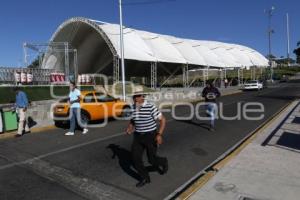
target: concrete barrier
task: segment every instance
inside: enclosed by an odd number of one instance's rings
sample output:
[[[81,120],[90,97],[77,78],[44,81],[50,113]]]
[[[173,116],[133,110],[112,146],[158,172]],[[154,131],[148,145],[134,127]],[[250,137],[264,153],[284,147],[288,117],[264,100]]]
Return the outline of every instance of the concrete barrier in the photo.
[[[202,100],[201,93],[204,88],[163,88],[162,90],[152,93],[147,96],[147,100],[159,106],[163,103],[166,105],[171,105],[175,103],[182,102],[193,102]],[[44,101],[36,101],[32,102],[28,109],[27,115],[31,125],[35,128],[45,127],[47,126],[54,125],[53,119],[51,117],[51,105],[58,101],[56,100],[46,100]],[[230,87],[228,88],[220,89],[221,95],[228,95],[240,92],[239,87]],[[128,103],[132,103],[132,97],[127,97]],[[0,106],[12,107],[12,104],[7,104],[5,105],[0,105]]]

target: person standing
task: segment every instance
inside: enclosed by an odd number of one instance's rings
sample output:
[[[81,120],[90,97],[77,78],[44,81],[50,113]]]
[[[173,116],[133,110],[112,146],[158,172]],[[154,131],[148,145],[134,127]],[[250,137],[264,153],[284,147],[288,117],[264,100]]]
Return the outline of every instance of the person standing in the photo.
[[[70,82],[70,91],[69,95],[70,113],[70,127],[69,132],[68,132],[64,135],[68,136],[72,136],[75,134],[76,122],[79,126],[79,124],[83,123],[86,127],[87,123],[86,121],[82,121],[80,113],[81,113],[80,104],[81,93],[79,89],[78,90],[74,82]],[[89,130],[84,126],[82,134],[86,134],[88,131]],[[81,123],[78,122],[81,121]]]
[[[220,93],[218,89],[215,87],[214,86],[211,82],[207,82],[207,84],[205,88],[203,89],[202,93],[202,97],[206,98],[205,99],[206,105],[206,112],[210,117],[210,126],[209,130],[212,131],[216,130],[215,129],[215,118],[217,107],[216,100],[219,96],[220,98]]]
[[[229,87],[228,86],[228,79],[226,77],[224,81],[225,88]]]
[[[28,105],[29,105],[27,96],[25,92],[21,91],[22,90],[18,87],[14,88],[14,89],[16,93],[16,100],[15,104],[17,113],[19,118],[18,126],[18,130],[17,133],[15,137],[19,137],[23,135],[25,128],[25,133],[30,133],[30,131],[26,117]]]
[[[159,110],[152,104],[145,101],[145,93],[136,92],[133,97],[134,104],[130,122],[125,132],[129,135],[133,133],[132,153],[132,159],[135,167],[141,179],[136,185],[136,187],[141,187],[151,182],[149,174],[143,163],[143,156],[144,150],[146,150],[149,163],[157,170],[162,174],[165,174],[168,170],[168,162],[167,158],[157,156],[157,149],[158,145],[162,144],[163,140],[162,136],[164,131],[166,122],[165,118]],[[159,121],[159,128],[157,131],[157,121]]]

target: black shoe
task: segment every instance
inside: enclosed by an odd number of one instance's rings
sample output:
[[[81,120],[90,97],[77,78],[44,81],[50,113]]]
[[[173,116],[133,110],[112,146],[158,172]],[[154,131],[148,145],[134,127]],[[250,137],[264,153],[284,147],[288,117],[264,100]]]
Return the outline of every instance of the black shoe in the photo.
[[[167,173],[168,169],[168,161],[166,158],[164,166],[162,168],[162,174],[161,172],[162,175]]]
[[[15,137],[17,138],[22,136],[22,134],[16,134]]]
[[[150,179],[144,179],[142,180],[136,184],[136,187],[141,187],[145,185],[146,184],[150,183],[151,182]]]

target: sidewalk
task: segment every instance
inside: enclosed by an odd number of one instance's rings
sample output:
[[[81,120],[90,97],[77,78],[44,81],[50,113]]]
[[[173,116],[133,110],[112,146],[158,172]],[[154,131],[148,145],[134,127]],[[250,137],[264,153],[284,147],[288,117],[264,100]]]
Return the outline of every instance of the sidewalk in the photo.
[[[257,137],[248,145],[234,158],[222,168],[201,188],[188,199],[193,200],[298,200],[300,196],[300,109],[300,105],[299,101],[295,101],[271,123],[259,133]]]

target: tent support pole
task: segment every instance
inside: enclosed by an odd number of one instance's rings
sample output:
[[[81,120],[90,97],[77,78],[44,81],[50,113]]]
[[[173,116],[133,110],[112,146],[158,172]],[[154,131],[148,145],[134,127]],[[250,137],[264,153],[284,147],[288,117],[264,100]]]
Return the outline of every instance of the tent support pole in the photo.
[[[205,72],[204,75],[204,83],[203,87],[205,87],[206,83],[209,78],[209,67],[208,65],[204,71]]]
[[[157,63],[155,62],[151,62],[151,89],[156,89],[157,87]]]
[[[77,58],[78,60],[77,50],[78,49],[74,49],[74,80],[76,81],[78,77],[78,61]]]
[[[221,82],[220,86],[222,89],[224,82],[224,69],[220,69],[220,80]]]
[[[203,88],[205,85],[205,69],[202,70],[203,82]]]
[[[65,73],[66,81],[68,82],[70,77],[70,73],[68,72],[70,72],[69,63],[69,46],[68,42],[66,42],[64,43],[65,57]],[[74,81],[76,81],[75,79]]]
[[[188,81],[189,77],[188,70],[188,64],[186,64],[182,66],[183,76],[183,87],[186,88],[188,87]]]
[[[114,56],[113,61],[113,83],[118,83],[119,81],[119,68],[120,70],[119,64],[120,64],[118,56]]]
[[[241,80],[240,77],[241,79],[240,75],[241,76],[240,72],[240,68],[236,68],[238,69],[238,86],[242,85],[241,84]]]
[[[244,68],[242,68],[241,71],[241,83],[244,84]]]

